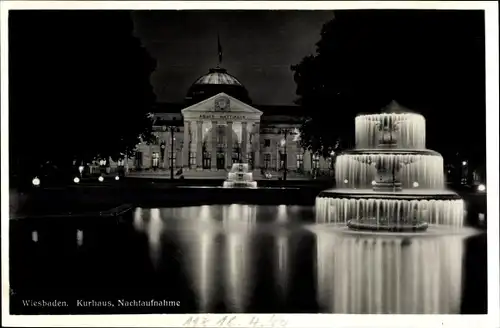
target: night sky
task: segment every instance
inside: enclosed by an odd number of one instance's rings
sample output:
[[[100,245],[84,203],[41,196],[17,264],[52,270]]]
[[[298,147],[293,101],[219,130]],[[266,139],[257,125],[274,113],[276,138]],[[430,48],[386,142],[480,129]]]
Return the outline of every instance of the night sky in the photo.
[[[217,33],[219,33],[223,50],[223,66],[231,74],[237,77],[248,90],[253,103],[269,105],[292,105],[295,98],[295,84],[290,66],[299,62],[306,55],[315,52],[315,44],[319,39],[322,25],[334,17],[333,11],[143,11],[134,13],[136,32],[150,53],[157,61],[157,68],[152,77],[152,83],[159,101],[170,102],[182,102],[189,87],[198,77],[208,72],[208,69],[217,66]]]

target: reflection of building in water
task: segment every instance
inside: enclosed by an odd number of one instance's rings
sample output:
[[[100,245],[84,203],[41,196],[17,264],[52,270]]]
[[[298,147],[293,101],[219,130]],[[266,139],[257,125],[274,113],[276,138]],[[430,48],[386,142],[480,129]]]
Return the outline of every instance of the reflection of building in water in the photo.
[[[232,205],[223,207],[223,232],[225,236],[225,269],[224,273],[226,282],[225,287],[226,305],[229,311],[234,312],[243,312],[246,308],[252,275],[251,270],[251,262],[252,256],[250,243],[251,239],[249,235],[255,226],[256,222],[256,206],[233,204]]]
[[[278,223],[282,223],[286,222],[287,218],[287,206],[285,205],[279,205],[278,207],[278,211],[277,215],[276,220]]]
[[[244,311],[248,297],[250,272],[251,251],[249,234],[256,221],[256,211],[254,206],[234,204],[227,206],[202,206],[195,208],[185,208],[189,213],[180,214],[180,216],[195,215],[198,223],[183,226],[191,229],[184,229],[178,238],[181,238],[185,264],[193,284],[193,290],[197,296],[199,311],[204,312],[214,311],[214,307],[218,302],[219,293],[223,298],[229,312],[239,312]],[[222,246],[219,241],[222,236]],[[223,288],[223,293],[217,292]],[[224,248],[221,252],[219,246]]]
[[[161,255],[161,238],[163,231],[163,223],[160,215],[160,211],[158,208],[150,209],[144,209],[137,207],[134,214],[133,224],[136,230],[145,233],[147,237],[150,257],[153,265],[156,268],[159,263]]]
[[[253,205],[249,205],[234,204],[222,207],[222,221],[224,229],[237,230],[241,230],[241,232],[246,232],[250,229],[254,229],[256,222],[256,207]]]
[[[38,232],[37,230],[33,230],[32,233],[32,241],[36,243],[37,241],[38,243]]]
[[[290,258],[290,250],[289,241],[290,237],[288,231],[284,230],[280,230],[274,235],[275,255],[275,272],[278,291],[282,297],[286,299],[288,287],[289,278]],[[276,212],[275,223],[280,224],[280,225],[286,223],[288,218],[286,205],[279,205]]]
[[[183,231],[176,236],[180,239],[179,247],[181,247],[182,259],[186,268],[185,272],[189,277],[191,281],[193,291],[196,296],[199,312],[210,312],[215,301],[217,286],[216,271],[219,261],[217,258],[217,246],[218,224],[216,220],[219,211],[215,210],[212,206],[204,205],[196,207],[168,208],[162,210],[165,216],[175,218],[179,225],[174,225]]]
[[[77,247],[78,246],[82,246],[83,244],[83,230],[77,229],[76,236]]]
[[[276,262],[276,274],[277,286],[282,297],[286,298],[288,287],[289,280],[290,260],[289,237],[286,233],[279,233],[275,238]]]
[[[429,238],[376,237],[369,238],[317,233],[317,275],[319,301],[326,312],[339,313],[368,314],[454,314],[460,311],[462,265],[463,253],[463,238],[456,236]]]
[[[144,216],[148,214],[149,210],[140,208],[141,207],[137,207],[135,210],[133,218],[133,225],[136,230],[140,232],[144,232],[145,226],[144,220]]]
[[[151,260],[154,266],[157,267],[161,256],[161,238],[163,230],[163,224],[162,220],[160,216],[160,211],[158,208],[150,209],[150,219],[147,225],[147,233],[149,248],[149,252]]]

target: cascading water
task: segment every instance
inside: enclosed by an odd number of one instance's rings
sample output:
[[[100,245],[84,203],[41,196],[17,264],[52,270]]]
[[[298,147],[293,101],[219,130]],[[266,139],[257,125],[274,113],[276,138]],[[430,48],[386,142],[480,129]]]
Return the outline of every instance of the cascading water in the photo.
[[[249,171],[248,164],[238,163],[234,163],[231,170],[228,174],[228,178],[223,184],[223,188],[257,188],[257,182],[253,180],[253,173]]]
[[[327,312],[352,314],[460,314],[461,288],[464,239],[458,235],[447,236],[442,238],[409,238],[393,235],[381,238],[368,236],[362,237],[350,235],[334,235],[327,233],[317,233],[317,263],[318,299]]]
[[[421,115],[409,112],[393,101],[382,114],[360,115],[356,117],[355,126],[356,149],[344,152],[337,157],[335,169],[337,188],[321,191],[316,200],[317,223],[346,223],[352,229],[387,230],[393,231],[416,230],[426,230],[429,224],[435,224],[459,227],[463,226],[463,200],[455,193],[445,189],[443,158],[438,152],[425,149],[425,118]]]

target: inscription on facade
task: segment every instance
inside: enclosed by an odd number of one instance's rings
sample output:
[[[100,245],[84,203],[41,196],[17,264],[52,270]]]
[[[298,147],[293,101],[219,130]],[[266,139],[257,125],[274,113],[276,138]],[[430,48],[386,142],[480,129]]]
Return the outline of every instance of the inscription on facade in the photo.
[[[229,120],[245,120],[246,118],[246,116],[242,115],[228,115],[208,114],[202,114],[198,117],[201,119],[212,120],[212,119]]]

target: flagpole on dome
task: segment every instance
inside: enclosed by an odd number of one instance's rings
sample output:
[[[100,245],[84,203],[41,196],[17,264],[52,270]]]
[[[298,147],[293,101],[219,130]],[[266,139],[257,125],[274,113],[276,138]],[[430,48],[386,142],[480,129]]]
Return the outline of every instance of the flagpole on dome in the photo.
[[[222,61],[222,55],[223,55],[219,32],[217,32],[218,51],[218,63],[217,68],[220,68]]]

